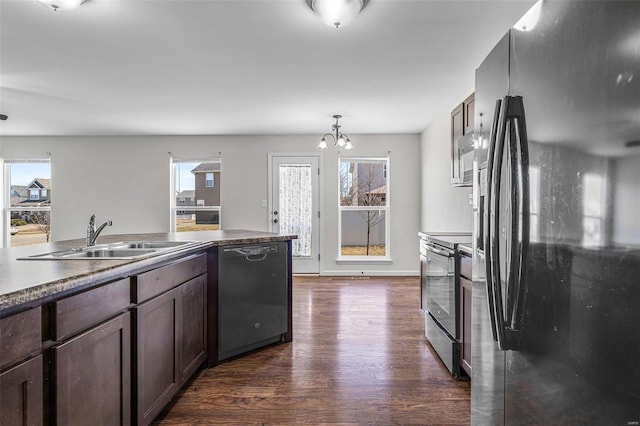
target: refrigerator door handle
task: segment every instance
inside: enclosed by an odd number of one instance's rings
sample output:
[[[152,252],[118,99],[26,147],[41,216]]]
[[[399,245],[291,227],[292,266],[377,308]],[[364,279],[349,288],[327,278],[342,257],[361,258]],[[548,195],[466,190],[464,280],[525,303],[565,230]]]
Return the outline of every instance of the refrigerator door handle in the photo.
[[[492,217],[491,217],[493,198],[495,194],[494,163],[494,154],[496,150],[499,125],[501,119],[502,107],[502,99],[496,101],[490,136],[489,152],[487,166],[487,193],[485,198],[484,219],[484,227],[485,231],[484,236],[485,260],[487,291],[487,298],[489,315],[493,339],[498,342],[497,325],[495,311],[494,291],[495,281],[495,276],[493,271],[495,266],[493,261],[495,250],[494,244],[495,230],[492,224]]]
[[[510,151],[511,156],[513,191],[511,191],[512,216],[511,220],[512,224],[510,256],[508,261],[510,266],[507,290],[507,304],[505,330],[505,349],[518,349],[519,335],[521,324],[521,311],[523,307],[524,288],[526,281],[528,257],[530,213],[529,170],[528,141],[523,100],[521,96],[509,97],[507,114],[510,125]]]
[[[519,337],[528,251],[529,227],[528,142],[522,97],[505,96],[498,126],[495,148],[493,152],[490,217],[490,246],[491,252],[488,261],[491,271],[491,286],[494,309],[493,310],[498,345],[501,350],[518,350]],[[508,156],[507,161],[510,166],[509,179],[512,187],[507,190],[510,195],[510,212],[509,220],[511,225],[508,248],[500,247],[497,232],[500,225],[500,189],[505,150],[506,148]],[[503,292],[500,264],[500,249],[509,249],[504,260],[507,267]]]
[[[491,181],[491,188],[489,218],[490,255],[487,262],[490,264],[491,280],[490,289],[492,293],[490,300],[493,304],[493,318],[498,346],[502,351],[507,349],[505,334],[505,316],[500,265],[501,251],[506,248],[500,246],[499,241],[501,195],[503,160],[506,147],[507,131],[509,121],[507,115],[510,97],[506,95],[502,101],[497,127],[494,150],[492,154],[493,159]],[[508,287],[508,280],[505,287]],[[506,258],[507,265],[509,260]]]

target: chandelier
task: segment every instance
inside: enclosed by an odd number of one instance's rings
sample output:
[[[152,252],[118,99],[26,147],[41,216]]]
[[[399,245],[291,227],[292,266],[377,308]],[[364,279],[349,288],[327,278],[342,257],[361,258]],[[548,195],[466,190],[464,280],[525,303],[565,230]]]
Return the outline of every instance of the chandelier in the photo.
[[[87,0],[37,0],[41,3],[49,7],[55,11],[62,11],[71,10],[77,8]]]
[[[306,0],[307,5],[316,13],[325,24],[339,28],[352,22],[367,5],[370,0]]]
[[[328,149],[327,139],[332,140],[335,147],[339,149],[344,149],[349,150],[353,148],[352,143],[348,135],[344,134],[340,131],[341,126],[338,121],[343,117],[340,115],[335,115],[332,117],[336,120],[332,127],[332,133],[326,133],[322,138],[320,142],[317,147],[322,150]]]

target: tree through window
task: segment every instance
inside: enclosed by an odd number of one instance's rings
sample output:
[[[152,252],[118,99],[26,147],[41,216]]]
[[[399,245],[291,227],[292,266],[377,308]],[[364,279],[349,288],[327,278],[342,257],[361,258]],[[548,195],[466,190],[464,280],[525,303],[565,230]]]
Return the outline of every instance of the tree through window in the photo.
[[[388,158],[341,158],[339,167],[340,253],[340,257],[388,257],[389,222],[388,217],[389,212],[388,201]]]

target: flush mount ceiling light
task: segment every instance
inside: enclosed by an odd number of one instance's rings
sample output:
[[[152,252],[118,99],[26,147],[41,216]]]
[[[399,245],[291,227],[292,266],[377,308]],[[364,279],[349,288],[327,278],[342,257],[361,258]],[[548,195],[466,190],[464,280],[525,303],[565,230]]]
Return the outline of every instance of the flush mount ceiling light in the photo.
[[[366,7],[370,0],[306,0],[307,5],[318,15],[325,24],[339,28],[347,25],[354,20],[362,10]]]
[[[353,146],[348,135],[344,134],[340,131],[341,126],[339,124],[339,120],[343,117],[340,115],[335,115],[332,117],[336,120],[332,127],[332,133],[326,133],[322,138],[320,142],[317,147],[322,150],[326,150],[328,148],[327,139],[332,140],[335,147],[339,149],[344,149],[348,150],[353,148]]]
[[[39,0],[37,1],[51,8],[55,11],[66,11],[74,9],[80,6],[86,0]]]

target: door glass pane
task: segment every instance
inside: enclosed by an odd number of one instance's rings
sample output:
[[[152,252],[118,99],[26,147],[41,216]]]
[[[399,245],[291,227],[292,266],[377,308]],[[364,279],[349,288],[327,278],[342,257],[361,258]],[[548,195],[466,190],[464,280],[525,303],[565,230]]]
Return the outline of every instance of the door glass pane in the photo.
[[[279,169],[279,212],[278,217],[280,228],[280,233],[297,235],[298,239],[292,240],[292,257],[308,257],[312,255],[311,249],[312,211],[312,182],[311,175],[312,169],[310,164],[280,164]]]

